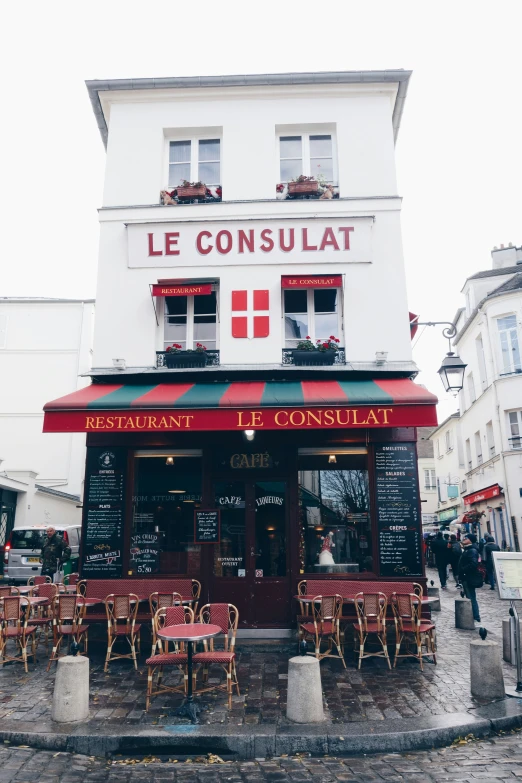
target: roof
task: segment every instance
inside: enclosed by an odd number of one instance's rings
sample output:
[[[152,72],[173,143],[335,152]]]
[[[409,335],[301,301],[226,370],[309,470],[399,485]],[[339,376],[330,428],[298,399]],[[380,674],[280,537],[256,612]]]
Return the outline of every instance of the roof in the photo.
[[[506,267],[487,270],[476,273],[468,278],[467,280],[479,279],[516,273],[520,272],[522,269],[522,264],[517,264],[516,266]]]
[[[471,324],[485,302],[493,298],[518,290],[522,289],[522,268],[519,266],[514,268],[517,273],[507,281],[503,283],[484,297],[478,304],[465,322],[462,328],[453,341],[455,345],[458,343]]]
[[[287,73],[176,77],[102,80],[87,80],[86,84],[93,109],[104,145],[107,146],[108,130],[105,117],[99,98],[99,92],[131,90],[179,89],[250,87],[296,85],[345,84],[398,83],[399,86],[393,112],[393,120],[394,138],[397,138],[409,81],[412,71],[400,69],[355,71],[293,72]]]
[[[35,484],[35,488],[40,492],[72,501],[79,502],[81,497],[78,495],[63,492],[43,485]]]
[[[95,303],[95,299],[76,299],[62,298],[40,297],[9,296],[8,296],[0,296],[0,303],[17,302],[55,303],[76,303],[80,304]]]
[[[449,416],[441,423],[436,428],[431,431],[430,438],[431,438],[439,431],[452,419],[459,419],[460,417],[460,412],[458,411]]]
[[[419,459],[426,458],[433,458],[434,454],[434,447],[433,442],[429,440],[429,438],[434,428],[430,427],[419,427],[417,430],[417,455]]]

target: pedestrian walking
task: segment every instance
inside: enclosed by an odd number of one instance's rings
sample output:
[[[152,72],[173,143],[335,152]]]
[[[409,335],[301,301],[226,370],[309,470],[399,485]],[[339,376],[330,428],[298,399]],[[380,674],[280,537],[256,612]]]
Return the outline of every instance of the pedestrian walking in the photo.
[[[458,571],[460,582],[461,582],[466,596],[471,602],[474,620],[480,623],[480,612],[476,595],[476,589],[483,586],[483,580],[482,575],[479,570],[479,558],[478,547],[475,545],[477,540],[475,534],[469,534],[462,539],[462,552],[459,563]]]
[[[486,542],[483,551],[483,560],[484,560],[491,591],[495,589],[495,570],[492,552],[500,551],[500,547],[496,543],[494,537],[490,535],[486,535]]]
[[[50,576],[52,580],[56,572],[62,564],[70,559],[71,553],[71,549],[56,532],[55,528],[51,526],[46,530],[46,537],[42,545],[41,552],[42,563],[41,576]]]
[[[449,555],[451,568],[455,582],[456,586],[460,587],[458,572],[458,567],[462,551],[461,545],[457,539],[456,535],[452,534],[450,538],[449,546],[450,550]]]
[[[450,561],[447,543],[444,539],[441,531],[439,531],[431,544],[432,551],[435,557],[435,561],[442,589],[446,590],[447,574],[447,568]]]

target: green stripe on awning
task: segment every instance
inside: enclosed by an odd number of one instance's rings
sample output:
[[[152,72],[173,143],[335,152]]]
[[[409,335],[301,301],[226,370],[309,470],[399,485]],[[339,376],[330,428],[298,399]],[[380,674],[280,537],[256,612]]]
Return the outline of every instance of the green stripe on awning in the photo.
[[[219,407],[220,400],[227,391],[231,383],[216,383],[214,384],[196,384],[183,395],[177,399],[173,406],[175,408],[215,408]]]
[[[87,403],[86,409],[124,409],[129,408],[134,400],[156,388],[156,384],[148,385],[127,385],[108,393],[107,395],[100,397]]]
[[[283,405],[300,406],[304,404],[304,400],[301,382],[267,382],[264,391],[261,402],[261,406],[276,406]]]
[[[360,404],[389,404],[393,403],[393,398],[371,380],[365,381],[361,380],[359,381],[339,381],[339,385],[347,396],[349,405]]]

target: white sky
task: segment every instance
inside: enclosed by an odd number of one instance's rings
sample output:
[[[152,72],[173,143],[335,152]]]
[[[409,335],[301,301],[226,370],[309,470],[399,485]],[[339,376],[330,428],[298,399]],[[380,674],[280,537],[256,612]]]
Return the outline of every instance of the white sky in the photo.
[[[0,55],[3,100],[2,151],[0,296],[94,297],[98,232],[96,208],[101,204],[105,154],[83,80],[88,79],[175,76],[179,75],[402,68],[413,70],[397,147],[399,192],[403,197],[403,236],[410,308],[425,320],[450,320],[462,302],[459,292],[467,276],[490,266],[490,250],[500,243],[522,245],[522,57],[519,38],[522,15],[521,0],[440,0],[436,3],[382,0],[329,0],[325,2],[265,0],[261,3],[199,0],[190,3],[125,0],[91,0],[87,3],[24,1],[3,4],[3,46]],[[454,398],[445,399],[437,371],[447,347],[438,329],[426,329],[413,354],[423,371],[417,379],[440,397],[439,421],[457,408]]]

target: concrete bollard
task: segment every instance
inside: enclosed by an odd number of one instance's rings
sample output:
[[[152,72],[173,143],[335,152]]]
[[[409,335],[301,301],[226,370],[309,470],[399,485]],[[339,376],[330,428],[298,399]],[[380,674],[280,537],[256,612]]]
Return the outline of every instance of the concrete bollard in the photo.
[[[471,642],[470,651],[471,695],[483,699],[493,699],[505,697],[505,690],[499,644],[493,641],[477,639]]]
[[[323,721],[324,717],[321,680],[319,660],[314,657],[308,655],[294,657],[289,660],[287,704],[287,718],[297,723],[313,723]]]
[[[440,597],[440,589],[437,587],[428,586],[427,589],[427,593],[428,597],[436,597],[436,598]]]
[[[440,591],[438,587],[434,587],[428,586],[427,589],[427,594],[430,599],[431,597],[430,606],[432,611],[441,611],[440,595]]]
[[[504,660],[516,666],[515,637],[515,622],[514,617],[509,617],[502,620],[503,651],[503,656]]]
[[[472,610],[471,601],[466,598],[457,598],[455,601],[455,627],[460,629],[471,630],[475,630],[475,623]]]
[[[83,656],[64,656],[58,660],[52,705],[51,720],[58,722],[69,723],[82,721],[87,719],[89,715],[89,659]]]

